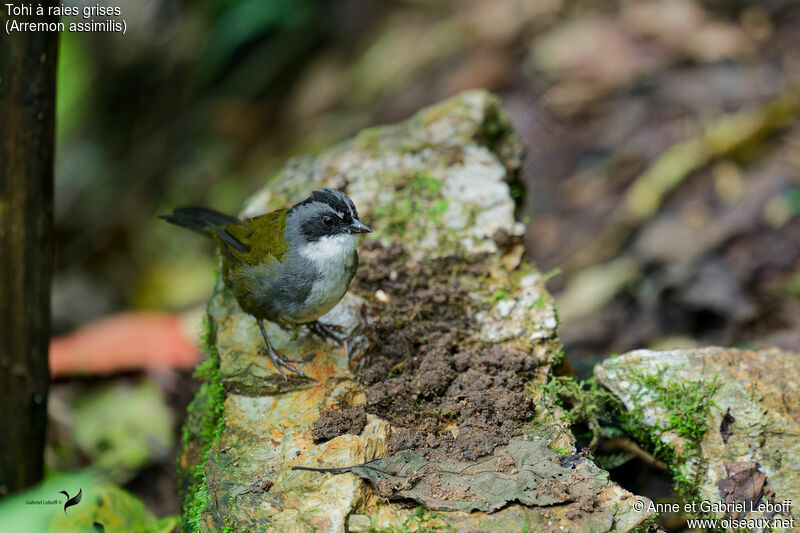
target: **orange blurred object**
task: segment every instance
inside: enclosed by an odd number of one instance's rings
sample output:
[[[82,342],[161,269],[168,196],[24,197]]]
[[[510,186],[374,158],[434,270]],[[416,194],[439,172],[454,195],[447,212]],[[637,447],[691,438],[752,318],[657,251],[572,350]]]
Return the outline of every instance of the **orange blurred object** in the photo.
[[[114,315],[96,321],[70,334],[51,340],[49,357],[51,373],[54,377],[81,374],[97,375],[136,370],[191,369],[200,359],[197,334],[192,334],[192,328],[187,326],[187,316],[176,314],[150,312],[146,313],[131,312]]]

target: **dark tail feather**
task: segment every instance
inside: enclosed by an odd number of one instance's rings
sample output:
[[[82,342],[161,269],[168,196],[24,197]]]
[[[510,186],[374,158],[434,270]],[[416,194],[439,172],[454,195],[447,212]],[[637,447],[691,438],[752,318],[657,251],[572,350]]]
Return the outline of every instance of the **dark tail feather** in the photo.
[[[172,215],[161,216],[159,217],[172,224],[190,229],[204,234],[210,236],[211,234],[208,228],[239,223],[239,219],[208,208],[200,207],[184,207],[174,209]]]

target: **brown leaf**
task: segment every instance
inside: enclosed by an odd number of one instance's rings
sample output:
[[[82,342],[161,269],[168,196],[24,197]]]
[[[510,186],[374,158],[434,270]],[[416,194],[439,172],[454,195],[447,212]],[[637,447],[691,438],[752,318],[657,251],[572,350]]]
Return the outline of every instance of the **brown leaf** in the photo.
[[[757,502],[761,497],[763,493],[766,476],[763,472],[759,471],[759,464],[755,462],[726,462],[725,465],[727,476],[719,482],[720,493],[726,504],[737,502]],[[733,518],[739,518],[744,514],[737,513]]]
[[[497,448],[493,454],[475,461],[459,461],[448,459],[434,460],[415,450],[405,450],[388,457],[349,467],[327,468],[296,466],[292,469],[333,473],[351,472],[370,482],[383,499],[411,499],[433,510],[470,512],[476,510],[491,513],[511,502],[518,502],[527,506],[546,506],[576,502],[580,504],[576,511],[593,508],[598,494],[608,485],[608,481],[582,453],[572,455],[562,461],[546,444],[514,438],[505,446]]]

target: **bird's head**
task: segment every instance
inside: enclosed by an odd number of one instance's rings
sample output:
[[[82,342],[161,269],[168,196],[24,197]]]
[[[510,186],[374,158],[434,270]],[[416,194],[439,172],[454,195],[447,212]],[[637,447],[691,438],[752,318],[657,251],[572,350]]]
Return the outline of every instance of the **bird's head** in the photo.
[[[355,242],[355,234],[372,232],[370,228],[359,220],[358,213],[351,199],[344,193],[335,189],[326,187],[313,192],[309,198],[293,206],[288,212],[286,221],[287,227],[287,237],[292,238],[300,237],[303,242],[311,243],[330,244],[339,242],[343,245]]]

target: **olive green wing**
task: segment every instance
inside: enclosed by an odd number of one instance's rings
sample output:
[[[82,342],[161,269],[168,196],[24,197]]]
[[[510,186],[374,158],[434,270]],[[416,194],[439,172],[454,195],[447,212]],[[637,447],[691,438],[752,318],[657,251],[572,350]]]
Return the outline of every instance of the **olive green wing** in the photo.
[[[288,209],[281,209],[263,215],[245,220],[239,223],[213,228],[213,238],[228,257],[238,263],[252,265],[284,260],[288,244],[284,238]]]

